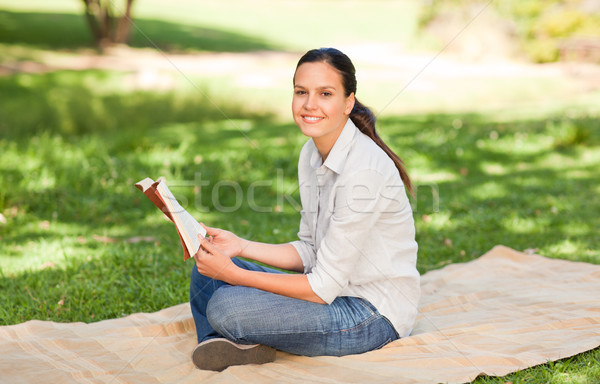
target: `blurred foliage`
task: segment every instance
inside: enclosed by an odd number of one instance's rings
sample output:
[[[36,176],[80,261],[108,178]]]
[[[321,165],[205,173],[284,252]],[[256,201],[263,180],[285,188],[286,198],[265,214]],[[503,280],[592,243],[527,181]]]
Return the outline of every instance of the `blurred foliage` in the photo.
[[[600,60],[598,52],[584,52],[600,50],[600,6],[591,1],[579,0],[503,0],[501,1],[491,1],[485,12],[493,10],[509,21],[523,51],[532,61],[541,63],[546,62],[553,62],[563,58],[577,56],[593,60]],[[422,28],[434,20],[449,13],[458,12],[467,7],[479,6],[481,10],[487,3],[480,0],[430,0],[422,9],[420,17],[420,24]],[[573,53],[577,49],[584,51]]]
[[[221,52],[244,52],[256,50],[272,50],[277,48],[268,41],[259,37],[228,30],[167,21],[159,19],[151,19],[138,17],[135,21],[135,27],[132,31],[129,46],[136,48],[153,48],[168,52],[202,51]],[[49,50],[74,50],[93,47],[93,37],[84,17],[78,14],[63,13],[9,11],[0,9],[0,43]],[[4,59],[0,55],[0,62]]]
[[[225,105],[214,105],[215,96],[194,89],[188,93],[172,90],[159,92],[140,89],[136,89],[137,76],[124,72],[110,72],[95,70],[87,71],[54,71],[42,75],[34,74],[20,74],[16,76],[0,77],[0,90],[12,96],[0,102],[0,138],[28,137],[31,135],[49,132],[65,137],[96,132],[110,134],[118,131],[122,133],[129,131],[129,126],[142,143],[144,139],[143,133],[152,127],[174,121],[181,123],[211,121],[221,119],[225,116],[235,119],[246,114],[241,106],[233,103]]]

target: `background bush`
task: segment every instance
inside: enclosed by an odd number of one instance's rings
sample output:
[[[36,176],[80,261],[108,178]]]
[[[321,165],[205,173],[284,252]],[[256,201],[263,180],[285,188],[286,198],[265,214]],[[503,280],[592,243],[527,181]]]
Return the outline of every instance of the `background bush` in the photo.
[[[509,28],[506,32],[517,37],[522,52],[531,60],[538,63],[553,62],[561,59],[561,49],[568,51],[575,44],[582,42],[593,45],[596,50],[600,49],[600,4],[590,1],[556,0],[505,0],[491,2],[485,12],[494,12],[504,18]],[[423,6],[420,18],[420,24],[423,28],[434,21],[446,18],[451,14],[461,13],[468,9],[480,10],[489,3],[476,0],[459,1],[455,0],[431,0]],[[600,62],[599,54],[589,53],[583,53],[589,59]]]

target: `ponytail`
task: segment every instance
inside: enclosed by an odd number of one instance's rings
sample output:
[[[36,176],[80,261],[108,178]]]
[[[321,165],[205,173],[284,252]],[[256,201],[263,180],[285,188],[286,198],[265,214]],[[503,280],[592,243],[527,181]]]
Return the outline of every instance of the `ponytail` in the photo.
[[[385,143],[377,133],[375,127],[376,118],[370,109],[361,103],[355,98],[355,104],[350,114],[350,118],[360,131],[372,139],[393,161],[399,172],[404,185],[410,195],[414,197],[414,187],[406,170],[403,162],[400,157],[393,152]]]

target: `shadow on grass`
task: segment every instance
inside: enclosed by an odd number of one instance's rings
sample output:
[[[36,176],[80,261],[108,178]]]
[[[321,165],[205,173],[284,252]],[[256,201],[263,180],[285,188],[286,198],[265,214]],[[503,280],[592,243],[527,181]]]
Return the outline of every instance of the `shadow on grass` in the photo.
[[[532,249],[544,255],[600,264],[600,256],[597,251],[600,239],[594,229],[600,227],[600,220],[595,212],[600,205],[597,184],[600,161],[600,126],[597,118],[590,116],[567,117],[560,115],[536,119],[497,121],[488,116],[475,114],[432,114],[384,119],[379,123],[401,154],[404,149],[417,181],[417,195],[413,203],[420,245],[419,266],[422,272],[453,262],[467,261],[479,256],[499,243],[519,250]]]
[[[94,321],[134,311],[149,311],[184,301],[188,269],[181,261],[181,250],[175,230],[132,184],[146,177],[165,176],[177,197],[199,219],[254,240],[277,243],[293,240],[298,227],[297,158],[305,139],[292,123],[279,123],[267,114],[251,113],[232,100],[219,104],[220,112],[205,95],[150,92],[108,92],[100,85],[121,82],[120,74],[91,71],[73,73],[64,71],[40,75],[22,75],[0,79],[0,93],[12,95],[0,104],[0,183],[11,188],[0,188],[0,210],[6,222],[0,226],[0,288],[7,292],[0,306],[3,322],[13,323],[35,318],[62,321]],[[600,126],[595,116],[546,116],[528,120],[504,118],[501,122],[490,116],[474,114],[431,114],[382,118],[379,122],[380,133],[405,161],[419,189],[413,202],[419,246],[419,269],[422,273],[450,263],[472,260],[499,243],[518,249],[537,248],[542,255],[600,263],[600,238],[594,228],[600,228],[600,198],[597,184],[600,159]],[[129,243],[125,240],[143,235],[156,240],[149,243]],[[94,241],[94,235],[109,238],[109,242]],[[44,262],[57,265],[42,269]],[[107,303],[119,297],[113,308]]]
[[[187,301],[190,262],[183,263],[181,247],[174,228],[132,184],[145,177],[166,176],[175,194],[195,216],[215,226],[229,229],[243,237],[273,243],[287,242],[295,238],[298,224],[296,174],[298,152],[306,140],[292,123],[278,123],[267,114],[253,114],[234,102],[221,103],[219,112],[205,96],[150,92],[108,92],[100,85],[120,82],[119,75],[92,71],[72,73],[68,72],[0,78],[0,95],[12,95],[0,104],[0,185],[0,211],[5,222],[0,225],[0,325],[13,324],[33,319],[90,322],[123,316],[130,313],[154,311]],[[484,114],[429,114],[380,119],[380,132],[405,161],[419,189],[413,202],[419,249],[418,268],[422,273],[452,263],[472,260],[499,243],[520,250],[531,248],[546,256],[600,263],[598,170],[600,166],[600,121],[594,116],[545,116],[528,120],[505,118],[501,121]],[[598,349],[583,356],[584,367],[597,359]],[[147,236],[151,241],[129,243],[128,238]],[[94,235],[108,240],[99,242]]]
[[[12,96],[0,105],[0,138],[18,139],[26,139],[44,132],[65,137],[78,137],[86,134],[119,133],[113,136],[117,142],[123,142],[124,150],[133,148],[128,143],[136,147],[143,146],[146,132],[169,123],[199,123],[226,119],[231,120],[234,128],[236,119],[257,119],[270,117],[269,113],[259,114],[246,112],[240,102],[219,103],[219,99],[205,92],[191,92],[183,95],[175,91],[156,92],[145,90],[127,90],[123,84],[128,82],[128,74],[95,70],[86,71],[57,71],[39,75],[22,74],[9,77],[0,77],[0,90]],[[163,139],[172,140],[169,132]]]
[[[131,46],[141,48],[158,48],[167,52],[191,51],[242,52],[261,50],[273,50],[281,48],[272,43],[259,38],[228,31],[149,19],[134,19],[135,25],[132,29]],[[38,48],[56,50],[74,50],[82,48],[94,48],[93,41],[83,14],[79,15],[70,14],[0,11],[0,43],[20,44]]]

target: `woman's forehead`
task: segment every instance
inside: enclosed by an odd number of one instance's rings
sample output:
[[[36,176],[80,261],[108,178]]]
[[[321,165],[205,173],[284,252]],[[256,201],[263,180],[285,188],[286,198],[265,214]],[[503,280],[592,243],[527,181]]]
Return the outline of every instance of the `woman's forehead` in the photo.
[[[303,86],[318,84],[319,87],[329,87],[338,88],[342,83],[342,75],[334,67],[327,63],[321,61],[319,62],[309,62],[301,64],[296,70],[294,77],[294,85]]]

